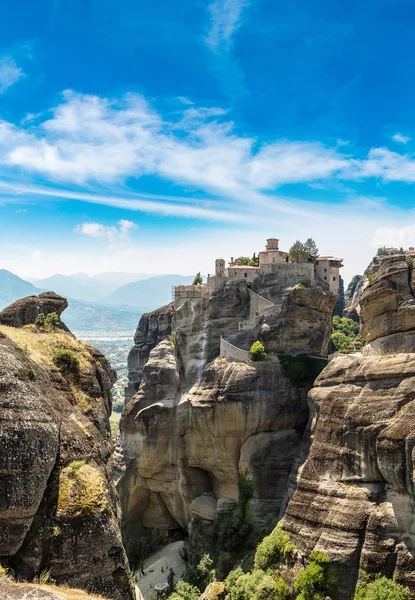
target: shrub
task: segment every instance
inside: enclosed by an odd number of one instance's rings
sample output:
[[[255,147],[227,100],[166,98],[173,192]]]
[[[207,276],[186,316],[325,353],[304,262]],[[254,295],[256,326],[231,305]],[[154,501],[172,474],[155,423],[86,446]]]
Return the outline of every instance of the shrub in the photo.
[[[179,341],[179,333],[176,331],[172,331],[170,335],[169,335],[167,339],[173,348],[176,347]]]
[[[265,359],[266,358],[266,354],[265,349],[263,345],[260,341],[256,340],[252,345],[250,349],[250,354],[251,360],[256,361],[261,361]]]
[[[79,373],[79,360],[74,351],[70,349],[57,349],[53,355],[53,361],[56,366],[62,374],[75,373]]]
[[[336,351],[352,350],[358,348],[360,348],[366,344],[365,340],[360,336],[359,329],[359,324],[352,320],[344,317],[335,316],[333,319],[331,340]]]
[[[35,324],[38,327],[44,327],[45,323],[45,317],[44,313],[41,313],[36,317]]]
[[[280,577],[275,577],[259,569],[255,569],[252,573],[245,573],[239,568],[228,575],[225,582],[226,600],[284,600],[289,598],[289,591],[288,587]]]
[[[308,565],[304,571],[298,573],[293,587],[298,594],[296,600],[325,600],[326,596],[331,596],[335,593],[337,586],[337,580],[332,568],[326,555],[315,550],[310,556]]]
[[[200,590],[196,587],[182,580],[179,580],[176,585],[176,591],[168,597],[168,600],[198,600],[200,596]]]
[[[270,568],[274,568],[281,562],[287,560],[294,550],[294,545],[290,540],[288,533],[284,532],[280,524],[272,533],[263,539],[261,543],[258,546],[255,554],[254,565],[255,569],[261,569],[265,571]]]
[[[192,285],[198,285],[203,283],[203,279],[200,272],[198,272],[195,276],[193,280],[193,281]]]
[[[45,321],[45,327],[51,329],[53,329],[58,328],[61,324],[60,318],[56,312],[52,312],[47,315]]]
[[[378,575],[374,581],[370,581],[366,573],[363,573],[360,582],[359,582],[354,596],[354,600],[410,600],[411,596],[409,589],[383,576]]]
[[[377,272],[373,273],[368,276],[369,285],[370,284],[374,283],[377,277]]]

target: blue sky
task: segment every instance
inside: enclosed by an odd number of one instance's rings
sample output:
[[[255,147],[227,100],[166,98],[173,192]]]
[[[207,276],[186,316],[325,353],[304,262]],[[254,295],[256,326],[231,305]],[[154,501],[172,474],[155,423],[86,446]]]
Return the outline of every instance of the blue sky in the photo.
[[[0,5],[0,266],[24,276],[119,270],[155,273],[209,271],[217,254],[226,257],[262,250],[266,236],[279,236],[284,250],[296,239],[314,236],[322,253],[345,257],[344,279],[362,271],[378,245],[415,245],[414,185],[415,181],[415,84],[413,31],[415,24],[415,6],[411,2],[386,0],[340,3],[326,1],[232,0],[17,0]]]

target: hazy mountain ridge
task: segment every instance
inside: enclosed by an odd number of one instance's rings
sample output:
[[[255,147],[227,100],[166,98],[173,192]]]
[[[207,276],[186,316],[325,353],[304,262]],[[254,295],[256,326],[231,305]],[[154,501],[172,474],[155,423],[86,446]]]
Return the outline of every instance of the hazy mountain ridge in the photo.
[[[81,331],[133,331],[141,314],[153,310],[158,306],[168,303],[172,298],[172,286],[181,283],[187,284],[192,282],[194,276],[169,275],[147,276],[143,273],[117,273],[111,272],[99,274],[94,277],[81,273],[70,276],[58,274],[44,279],[27,281],[2,268],[0,272],[0,310],[20,298],[32,295],[37,295],[43,291],[53,291],[67,298],[70,304],[65,314],[67,324],[70,329]],[[143,278],[110,291],[115,282],[126,281],[136,276]]]

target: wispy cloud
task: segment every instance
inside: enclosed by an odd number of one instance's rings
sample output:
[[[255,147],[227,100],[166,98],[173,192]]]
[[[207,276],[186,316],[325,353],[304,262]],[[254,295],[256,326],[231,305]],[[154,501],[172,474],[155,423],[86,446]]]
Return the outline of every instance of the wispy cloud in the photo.
[[[0,58],[0,94],[5,92],[8,88],[18,81],[24,74],[21,68],[17,64],[13,58],[9,56],[5,56]]]
[[[207,45],[216,53],[220,53],[229,49],[232,45],[233,34],[241,24],[243,9],[248,6],[250,0],[214,0],[208,7],[210,14],[210,25],[206,40]]]
[[[392,181],[415,182],[415,155],[395,152],[385,148],[373,148],[365,155],[352,156],[353,146],[327,146],[317,141],[300,141],[280,139],[261,144],[256,138],[239,135],[227,112],[219,107],[202,107],[182,105],[170,114],[160,115],[143,96],[131,93],[117,100],[68,92],[63,95],[63,101],[48,113],[42,113],[34,121],[17,125],[0,120],[0,164],[2,179],[1,188],[8,193],[66,198],[152,213],[219,221],[242,222],[253,218],[257,209],[263,208],[268,213],[285,213],[313,217],[310,206],[297,200],[281,196],[278,192],[279,186],[300,183],[336,188],[339,181],[356,181],[372,178],[387,182]],[[147,175],[154,176],[195,191],[193,195],[181,197],[133,193],[126,188],[126,181]],[[37,180],[36,186],[29,182],[34,173]],[[43,178],[43,185],[39,185],[39,177]]]
[[[126,244],[130,242],[130,235],[133,230],[138,228],[134,222],[124,219],[118,221],[117,226],[104,226],[103,224],[92,222],[83,223],[76,226],[75,232],[94,238],[106,239],[109,243],[113,244],[117,243]]]
[[[399,143],[406,144],[409,140],[410,142],[410,137],[402,135],[402,134],[398,132],[392,136],[392,139],[397,142]]]

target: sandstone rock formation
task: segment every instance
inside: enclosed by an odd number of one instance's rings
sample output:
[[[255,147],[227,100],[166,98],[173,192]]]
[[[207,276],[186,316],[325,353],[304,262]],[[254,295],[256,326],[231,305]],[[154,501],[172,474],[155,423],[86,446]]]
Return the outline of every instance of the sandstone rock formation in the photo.
[[[115,600],[131,600],[134,596],[127,573],[128,569],[122,543],[116,494],[109,477],[112,447],[109,425],[111,406],[111,389],[116,375],[103,355],[92,347],[77,341],[71,334],[61,330],[47,333],[34,327],[18,329],[14,320],[12,327],[0,325],[0,445],[0,555],[2,564],[12,569],[16,576],[30,581],[44,570],[50,570],[51,577],[58,582],[96,590]],[[55,368],[53,359],[56,349],[68,349],[78,356],[79,369],[66,371]],[[45,311],[62,305],[60,299],[48,293],[36,302]],[[31,297],[27,302],[21,301],[18,306],[33,306]],[[14,308],[4,314],[18,314]],[[25,311],[18,317],[25,321]]]
[[[68,303],[66,299],[51,291],[42,293],[37,296],[29,296],[16,301],[4,309],[0,313],[0,324],[13,327],[21,327],[35,323],[36,319],[41,312],[46,316],[51,313],[55,313],[60,317],[64,310],[68,307]]]
[[[311,443],[303,449],[304,464],[292,475],[289,500],[282,523],[301,553],[307,556],[313,549],[324,550],[337,567],[340,585],[338,598],[347,599],[352,597],[359,569],[364,567],[370,572],[384,571],[415,591],[414,480],[413,457],[415,442],[415,404],[414,400],[415,370],[415,303],[412,266],[402,255],[383,259],[375,279],[367,285],[361,296],[361,332],[369,342],[361,356],[338,356],[332,360],[317,380],[309,395]]]
[[[176,529],[188,530],[194,518],[201,518],[207,524],[212,523],[217,511],[238,501],[238,474],[255,481],[255,495],[252,501],[252,512],[257,522],[262,523],[268,514],[278,514],[294,459],[297,455],[308,414],[306,395],[311,383],[290,378],[276,354],[309,354],[320,356],[327,354],[332,310],[337,298],[329,293],[324,283],[313,286],[302,284],[287,288],[270,273],[259,277],[252,285],[253,289],[276,304],[279,310],[263,318],[256,329],[239,331],[238,324],[250,315],[250,294],[246,282],[234,281],[221,286],[208,298],[183,300],[141,318],[130,360],[131,370],[130,379],[139,389],[125,409],[120,425],[122,450],[125,463],[125,471],[118,484],[123,509],[125,538],[137,537],[150,530],[169,531]],[[269,354],[268,360],[260,363],[230,361],[218,356],[221,334],[248,349],[253,339],[262,339]]]

